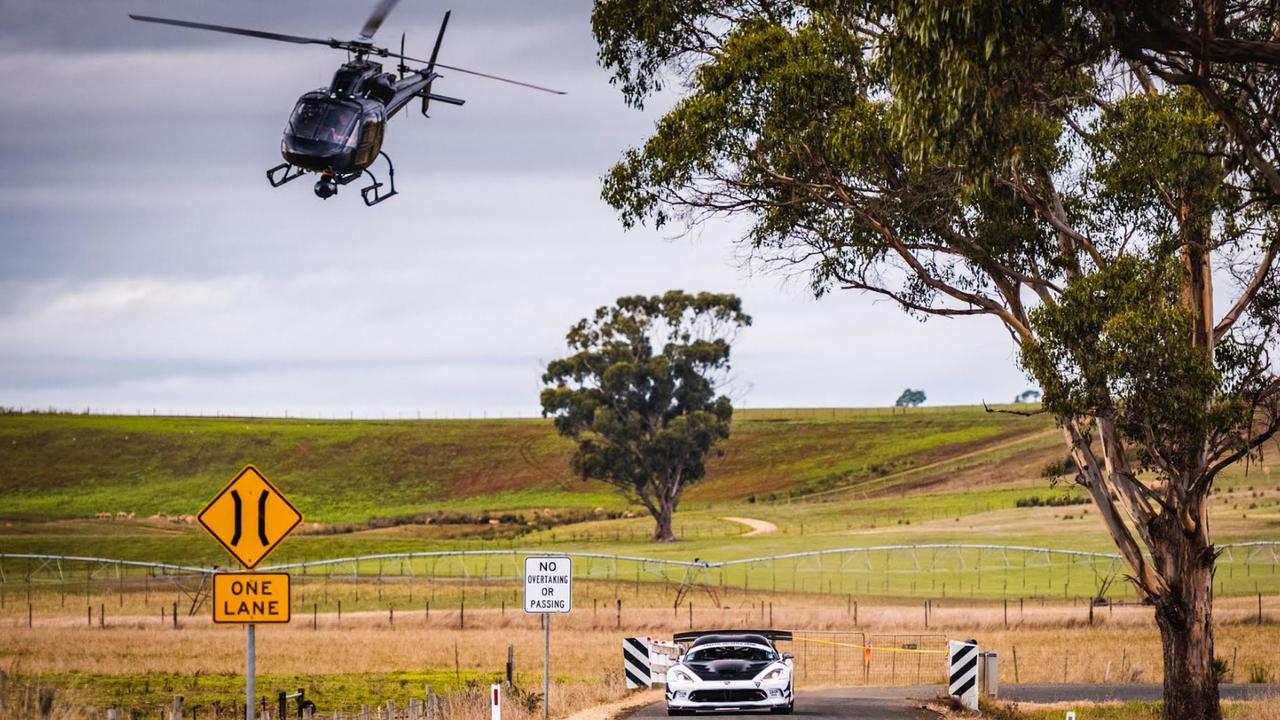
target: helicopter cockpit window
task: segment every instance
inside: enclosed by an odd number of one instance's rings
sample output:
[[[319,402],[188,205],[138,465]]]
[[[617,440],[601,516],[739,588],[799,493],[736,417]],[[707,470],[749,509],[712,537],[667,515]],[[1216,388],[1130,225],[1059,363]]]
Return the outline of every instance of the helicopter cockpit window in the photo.
[[[304,100],[298,104],[290,121],[290,134],[297,138],[313,140],[343,146],[353,146],[357,138],[355,131],[359,114],[357,109],[338,104],[309,100]]]

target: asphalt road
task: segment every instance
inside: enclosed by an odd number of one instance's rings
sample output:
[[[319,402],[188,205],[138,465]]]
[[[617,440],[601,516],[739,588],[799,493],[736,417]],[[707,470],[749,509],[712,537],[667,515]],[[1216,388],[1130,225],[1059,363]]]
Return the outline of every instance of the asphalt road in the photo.
[[[1000,699],[1028,703],[1135,701],[1159,701],[1162,696],[1162,686],[1153,684],[1079,685],[1044,684],[1040,685],[1005,685],[1000,688]],[[1222,684],[1219,688],[1220,698],[1225,701],[1237,701],[1256,700],[1280,696],[1280,685]]]
[[[791,717],[802,718],[857,718],[861,720],[936,720],[939,716],[935,713],[922,709],[923,703],[937,695],[939,688],[935,686],[914,688],[853,688],[797,691],[795,710]],[[665,703],[660,702],[643,708],[632,714],[631,718],[666,718]],[[722,715],[699,712],[697,718],[742,716],[746,715],[771,716],[767,711],[762,713],[726,713]]]
[[[925,702],[937,698],[943,690],[939,684],[913,687],[881,688],[851,688],[798,691],[794,717],[820,719],[831,718],[869,720],[936,720],[937,714],[922,708]],[[1133,701],[1159,701],[1163,689],[1158,685],[1077,685],[1045,684],[1041,685],[1006,685],[1001,688],[1000,699],[1030,703]],[[1225,701],[1254,700],[1280,696],[1280,685],[1221,685],[1220,696]],[[637,710],[631,718],[666,718],[665,703],[661,702]],[[697,717],[725,717],[749,715],[769,715],[765,713],[699,713]]]

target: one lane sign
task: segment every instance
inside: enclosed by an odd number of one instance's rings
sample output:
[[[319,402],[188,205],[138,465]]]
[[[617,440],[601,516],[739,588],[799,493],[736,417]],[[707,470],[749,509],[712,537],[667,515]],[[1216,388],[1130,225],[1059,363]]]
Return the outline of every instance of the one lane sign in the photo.
[[[218,623],[289,623],[291,616],[291,576],[287,573],[219,573],[214,576],[212,597],[213,601],[213,622]]]
[[[572,610],[572,568],[571,559],[566,557],[528,557],[525,561],[525,612],[537,614],[568,613]]]

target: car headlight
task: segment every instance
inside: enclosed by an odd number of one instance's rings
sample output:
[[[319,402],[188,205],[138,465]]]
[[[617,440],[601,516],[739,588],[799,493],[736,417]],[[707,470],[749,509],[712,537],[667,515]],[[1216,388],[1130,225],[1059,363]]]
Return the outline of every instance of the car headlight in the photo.
[[[776,680],[782,678],[785,674],[786,671],[784,667],[777,667],[770,671],[761,678],[764,681]]]
[[[690,683],[695,682],[695,680],[690,673],[677,669],[673,669],[671,673],[676,681]]]

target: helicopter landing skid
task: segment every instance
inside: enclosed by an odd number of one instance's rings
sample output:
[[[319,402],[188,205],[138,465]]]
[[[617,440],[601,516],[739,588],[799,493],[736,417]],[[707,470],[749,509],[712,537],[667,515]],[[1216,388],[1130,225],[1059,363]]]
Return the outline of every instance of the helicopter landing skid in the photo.
[[[266,171],[267,178],[272,187],[279,187],[301,176],[307,172],[301,168],[295,168],[289,163],[282,163]]]
[[[394,166],[388,155],[380,150],[379,154],[386,160],[388,167],[388,189],[385,193],[381,190],[385,185],[378,181],[375,175],[367,169],[363,171],[373,180],[372,184],[361,189],[362,197],[366,205],[371,207],[384,201],[398,194],[394,182]]]

